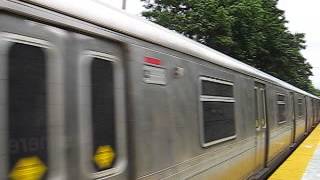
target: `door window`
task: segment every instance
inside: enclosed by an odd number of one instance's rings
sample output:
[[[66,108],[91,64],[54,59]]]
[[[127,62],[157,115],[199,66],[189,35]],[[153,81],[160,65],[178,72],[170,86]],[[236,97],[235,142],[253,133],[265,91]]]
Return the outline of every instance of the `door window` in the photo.
[[[8,118],[8,125],[9,135],[8,133],[9,170],[12,171],[23,160],[41,161],[46,167],[48,170],[48,147],[47,136],[48,132],[47,127],[48,118],[47,105],[47,90],[46,86],[47,80],[46,70],[47,58],[43,48],[25,44],[15,43],[10,46],[8,54]],[[44,179],[47,175],[46,173],[43,175]]]
[[[260,84],[261,83],[256,83],[254,90],[254,108],[255,118],[256,130],[258,130],[258,131],[262,128],[266,128],[267,123],[266,122],[266,107],[265,90],[264,85]]]
[[[278,123],[281,123],[279,124],[286,122],[286,96],[281,94],[278,94],[277,97],[277,111],[278,109],[277,117]]]
[[[91,62],[90,72],[91,84],[91,112],[92,134],[92,140],[93,144],[92,149],[93,154],[92,157],[94,157],[93,162],[96,171],[102,171],[113,167],[115,160],[116,155],[115,154],[116,147],[115,146],[115,140],[116,130],[115,126],[114,85],[113,66],[112,62],[104,59],[97,58],[93,58]],[[110,158],[107,163],[100,162],[99,157],[99,153],[101,156],[101,158]]]

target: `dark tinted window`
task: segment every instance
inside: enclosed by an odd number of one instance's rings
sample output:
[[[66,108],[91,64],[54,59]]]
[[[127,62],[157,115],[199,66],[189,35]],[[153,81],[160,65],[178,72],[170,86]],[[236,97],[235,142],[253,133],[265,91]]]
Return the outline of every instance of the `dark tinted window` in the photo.
[[[48,168],[48,163],[47,122],[47,112],[46,67],[46,58],[44,50],[42,48],[23,44],[15,43],[10,48],[8,54],[8,123],[9,135],[8,133],[9,152],[9,171],[11,171],[20,159],[27,158],[38,158]]]
[[[283,95],[278,95],[278,96],[277,100],[280,101],[285,101],[285,96]]]
[[[207,81],[202,81],[202,95],[213,96],[229,97],[233,97],[233,86],[231,85],[224,84],[215,82]]]
[[[261,112],[261,124],[263,128],[266,128],[267,122],[266,124],[267,119],[266,110],[266,100],[265,89],[261,89],[260,87],[261,103],[261,108],[260,106]]]
[[[258,104],[258,88],[255,88],[254,91],[254,106],[255,114],[256,128],[259,128],[259,113],[258,109],[259,111]]]
[[[202,104],[203,137],[204,137],[203,141],[205,146],[209,145],[214,144],[214,141],[221,142],[229,139],[235,135],[235,129],[234,108],[233,87],[232,83],[226,82],[219,80],[207,78],[200,78],[202,85],[202,93],[200,97]],[[222,141],[216,141],[220,139]]]
[[[224,102],[212,102],[206,101],[208,102],[203,102],[203,113],[204,127],[205,141],[206,143],[235,135],[234,118],[234,103]]]
[[[278,104],[278,122],[282,122],[286,121],[286,108],[285,104]]]
[[[303,100],[302,99],[298,99],[298,116],[301,117],[303,116]]]
[[[91,120],[92,118],[93,146],[93,156],[95,156],[97,152],[98,148],[109,146],[115,151],[115,117],[114,110],[115,112],[114,101],[114,85],[113,66],[111,61],[109,61],[97,58],[93,58],[91,66],[91,101],[92,109],[91,113],[92,115]],[[114,159],[113,162],[110,166],[106,167],[102,167],[94,163],[97,172],[103,170],[113,167]]]
[[[286,121],[286,104],[285,99],[287,98],[283,95],[278,95],[277,97],[278,113],[278,122],[282,122]]]

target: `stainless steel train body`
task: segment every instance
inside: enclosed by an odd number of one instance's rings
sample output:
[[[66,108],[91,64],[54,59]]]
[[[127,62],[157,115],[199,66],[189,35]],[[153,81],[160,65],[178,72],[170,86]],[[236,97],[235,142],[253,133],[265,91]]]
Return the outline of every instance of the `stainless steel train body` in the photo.
[[[278,164],[290,152],[291,148],[303,139],[320,120],[319,108],[320,104],[319,98],[222,54],[151,23],[135,18],[94,1],[54,1],[36,0],[30,1],[0,0],[0,175],[1,180],[24,174],[16,169],[19,164],[28,171],[27,162],[35,164],[43,172],[40,176],[46,179],[237,179],[256,178]],[[96,159],[99,150],[110,146],[114,152],[112,164],[107,168],[98,168]]]

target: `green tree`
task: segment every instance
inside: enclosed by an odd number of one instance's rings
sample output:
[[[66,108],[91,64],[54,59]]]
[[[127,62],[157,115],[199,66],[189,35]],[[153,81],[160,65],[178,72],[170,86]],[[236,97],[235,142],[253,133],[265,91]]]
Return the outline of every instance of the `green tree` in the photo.
[[[143,0],[145,4],[146,11],[141,14],[146,18],[165,27],[178,32],[188,37],[235,58],[300,88],[313,93],[315,90],[309,78],[312,74],[311,70],[311,66],[302,55],[300,51],[305,48],[304,34],[298,33],[294,34],[289,31],[285,25],[287,22],[284,16],[284,12],[276,7],[278,0]]]

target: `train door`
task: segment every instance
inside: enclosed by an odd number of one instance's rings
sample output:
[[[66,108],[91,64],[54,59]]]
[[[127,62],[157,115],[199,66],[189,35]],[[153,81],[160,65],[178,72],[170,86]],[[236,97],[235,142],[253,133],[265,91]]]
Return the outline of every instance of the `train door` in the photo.
[[[0,179],[65,179],[65,156],[64,149],[65,145],[64,140],[64,100],[63,90],[64,86],[63,71],[63,61],[61,57],[63,53],[64,45],[63,46],[65,32],[51,27],[15,16],[0,14],[0,105]]]
[[[292,143],[294,143],[295,139],[296,126],[296,122],[295,107],[295,102],[294,93],[292,92],[290,92],[291,109],[292,127],[293,125],[292,134]]]
[[[257,82],[256,81],[254,90],[255,110],[256,130],[256,167],[262,168],[266,166],[267,156],[267,148],[268,150],[267,143],[267,115],[265,85]]]
[[[317,112],[317,116],[316,123],[318,123],[320,118],[320,104],[318,100],[317,101],[317,106],[316,104]]]
[[[72,66],[78,67],[77,73],[74,78],[78,78],[76,88],[72,93],[78,90],[78,118],[79,122],[78,133],[79,145],[73,150],[78,151],[79,159],[79,174],[69,178],[72,179],[127,179],[127,170],[126,166],[127,162],[126,149],[125,113],[124,109],[125,105],[124,98],[124,68],[122,58],[122,49],[119,43],[105,39],[104,40],[83,35],[77,34],[73,34],[74,50],[73,54],[76,60]],[[74,161],[76,167],[78,161]]]

